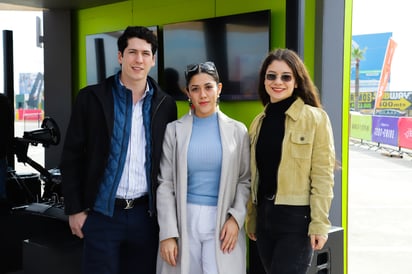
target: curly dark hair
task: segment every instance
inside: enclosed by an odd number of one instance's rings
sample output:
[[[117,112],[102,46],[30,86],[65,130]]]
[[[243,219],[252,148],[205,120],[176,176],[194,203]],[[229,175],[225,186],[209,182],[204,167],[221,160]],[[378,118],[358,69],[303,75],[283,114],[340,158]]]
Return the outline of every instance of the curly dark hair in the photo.
[[[157,36],[149,29],[145,27],[141,26],[128,26],[123,33],[118,39],[117,43],[118,49],[118,51],[122,53],[122,56],[125,49],[128,45],[128,40],[132,38],[137,38],[142,39],[146,41],[150,44],[151,44],[152,49],[152,53],[154,56],[158,48],[158,43]]]
[[[269,65],[275,60],[280,61],[284,61],[290,68],[296,81],[297,86],[294,90],[292,96],[299,97],[307,104],[313,106],[317,107],[321,107],[321,105],[318,90],[311,79],[306,67],[301,59],[295,51],[288,49],[275,49],[269,53],[262,63],[259,74],[258,93],[261,101],[264,106],[270,102],[270,97],[266,91],[264,83],[265,79],[266,72]]]

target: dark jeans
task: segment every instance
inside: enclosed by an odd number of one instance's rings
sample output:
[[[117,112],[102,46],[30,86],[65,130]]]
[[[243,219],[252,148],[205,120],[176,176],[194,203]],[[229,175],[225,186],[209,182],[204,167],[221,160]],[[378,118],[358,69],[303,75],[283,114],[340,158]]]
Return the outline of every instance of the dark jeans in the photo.
[[[83,274],[128,274],[130,273],[151,274],[155,273],[158,244],[158,235],[159,231],[155,217],[149,217],[148,212],[148,205],[136,205],[131,209],[127,209],[115,208],[114,216],[110,217],[91,211],[83,227],[84,237],[83,260]]]
[[[272,200],[261,200],[258,208],[257,239],[256,243],[258,251],[263,267],[267,274],[305,274],[309,269],[313,254],[309,236],[307,235],[310,218],[310,212],[309,207],[281,206],[275,206]]]

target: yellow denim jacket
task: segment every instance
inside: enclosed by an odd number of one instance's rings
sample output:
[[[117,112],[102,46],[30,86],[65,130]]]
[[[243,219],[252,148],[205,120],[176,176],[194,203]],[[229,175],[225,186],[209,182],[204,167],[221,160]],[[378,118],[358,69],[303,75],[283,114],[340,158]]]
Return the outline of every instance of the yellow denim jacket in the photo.
[[[282,155],[278,170],[278,185],[274,203],[288,205],[310,205],[311,217],[308,234],[327,235],[330,227],[329,212],[333,195],[335,154],[332,127],[328,115],[323,109],[314,107],[304,104],[303,100],[299,98],[286,110],[285,127],[285,133],[282,145]],[[261,112],[251,123],[249,132],[251,144],[251,194],[248,204],[248,213],[246,219],[246,232],[251,233],[256,233],[256,211],[259,176],[256,164],[256,145],[265,112]]]

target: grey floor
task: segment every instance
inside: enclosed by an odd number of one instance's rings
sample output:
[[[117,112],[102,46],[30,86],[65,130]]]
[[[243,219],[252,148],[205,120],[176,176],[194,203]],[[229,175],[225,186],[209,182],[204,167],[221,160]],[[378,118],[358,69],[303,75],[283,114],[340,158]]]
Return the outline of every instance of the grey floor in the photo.
[[[406,155],[402,158],[396,157],[397,153],[390,153],[386,150],[351,143],[349,154],[349,180],[348,185],[349,189],[348,214],[348,273],[351,274],[412,273],[411,263],[412,256],[412,158]]]

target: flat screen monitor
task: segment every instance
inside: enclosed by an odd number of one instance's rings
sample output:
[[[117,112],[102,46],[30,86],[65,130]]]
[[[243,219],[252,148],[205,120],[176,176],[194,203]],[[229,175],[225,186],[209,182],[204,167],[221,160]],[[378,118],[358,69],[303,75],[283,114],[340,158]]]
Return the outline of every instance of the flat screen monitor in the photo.
[[[177,99],[186,99],[184,70],[188,64],[198,63],[212,60],[216,65],[223,87],[220,99],[225,100],[254,100],[258,98],[257,91],[259,70],[262,62],[269,50],[270,44],[270,10],[255,12],[184,22],[163,25],[163,66],[161,86],[167,92],[171,94]]]
[[[117,57],[118,54],[117,41],[120,36],[123,32],[123,31],[118,31],[89,35],[86,36],[86,53],[87,75],[87,84],[89,85],[98,83],[110,76],[117,73],[121,69]],[[157,81],[158,79],[158,66],[157,53],[155,56],[156,65],[151,69],[149,75]],[[158,27],[156,26],[147,27],[157,35],[158,35]]]

